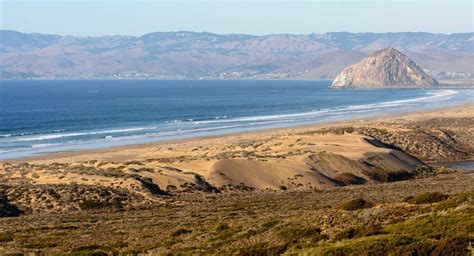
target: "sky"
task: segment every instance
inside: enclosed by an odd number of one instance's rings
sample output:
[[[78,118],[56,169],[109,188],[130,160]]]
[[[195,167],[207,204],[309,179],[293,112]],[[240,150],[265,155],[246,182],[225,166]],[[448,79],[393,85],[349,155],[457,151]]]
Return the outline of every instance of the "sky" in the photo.
[[[342,31],[355,32],[427,32],[448,34],[473,31],[473,0],[439,0],[435,1],[425,0],[408,1],[404,0],[388,0],[298,1],[251,1],[247,0],[235,1],[224,0],[218,1],[153,1],[149,0],[129,1],[120,1],[104,0],[100,1],[82,0],[0,0],[0,28],[30,33],[41,33],[82,36],[123,35],[140,35],[157,31],[204,31],[222,34],[239,33],[257,35],[277,33],[306,34]]]

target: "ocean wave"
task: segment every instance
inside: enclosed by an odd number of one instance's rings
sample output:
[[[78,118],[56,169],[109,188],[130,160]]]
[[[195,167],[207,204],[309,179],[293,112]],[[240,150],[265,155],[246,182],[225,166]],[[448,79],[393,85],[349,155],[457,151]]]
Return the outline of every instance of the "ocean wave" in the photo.
[[[58,146],[64,144],[62,143],[42,143],[38,144],[34,144],[26,146],[13,146],[7,147],[4,149],[0,149],[0,154],[8,153],[13,152],[24,151],[24,150],[40,148]]]
[[[194,118],[182,119],[178,119],[170,121],[165,121],[165,123],[178,123],[195,122],[205,121],[216,120],[221,120],[230,118],[226,115],[222,116],[218,116],[210,118]]]
[[[25,136],[39,134],[46,134],[58,132],[62,132],[65,130],[61,129],[55,129],[53,130],[41,132],[23,132],[8,134],[0,134],[0,138],[4,138],[15,137]]]
[[[172,131],[163,131],[151,133],[128,135],[117,137],[113,136],[108,138],[106,137],[101,139],[97,139],[97,141],[105,140],[105,139],[117,141],[136,139],[153,138],[168,137],[182,135],[187,135],[195,133],[199,133],[213,131],[229,129],[250,127],[264,124],[277,123],[276,121],[265,121],[267,122],[244,123],[238,124],[217,126],[197,128],[195,127],[190,127],[187,129],[179,129]]]
[[[179,119],[164,121],[168,124],[173,123],[192,123],[196,125],[207,124],[234,122],[264,121],[268,120],[290,118],[294,118],[315,115],[323,113],[344,111],[348,110],[367,109],[381,107],[389,107],[407,103],[416,102],[450,96],[457,94],[458,92],[454,90],[447,90],[431,91],[426,92],[426,96],[410,99],[390,101],[376,103],[357,105],[329,108],[324,108],[306,112],[286,114],[268,115],[255,116],[239,117],[231,118],[227,115],[211,117]]]
[[[0,149],[0,154],[3,154],[12,152],[16,152],[20,149],[17,148],[15,149],[1,150]],[[26,149],[28,148],[23,148]]]
[[[62,143],[43,143],[39,144],[33,144],[32,143],[31,148],[40,148],[53,146],[62,145]]]
[[[392,107],[407,103],[420,102],[428,100],[438,99],[442,97],[445,97],[452,96],[458,93],[457,91],[453,90],[444,90],[440,91],[428,92],[426,94],[430,96],[427,96],[410,99],[400,100],[382,102],[378,103],[367,104],[351,106],[346,107],[346,108],[351,109],[364,109],[378,107]]]
[[[409,103],[421,102],[425,101],[438,99],[444,97],[449,97],[459,93],[454,90],[441,90],[439,91],[426,92],[426,96],[410,99],[390,101],[376,103],[356,105],[347,106],[331,108],[325,108],[311,111],[307,112],[287,114],[271,115],[254,116],[233,118],[222,120],[212,120],[194,121],[193,123],[197,125],[202,124],[224,123],[233,122],[261,121],[270,120],[293,118],[312,116],[316,116],[321,114],[333,112],[336,113],[347,111],[358,110],[362,110],[380,108],[394,107]]]
[[[28,146],[17,146],[13,148],[0,149],[0,154],[5,154],[15,152],[19,152],[30,149],[38,150],[43,148],[69,146],[85,144],[99,144],[105,141],[113,141],[117,142],[124,141],[141,140],[149,138],[159,138],[177,136],[184,134],[188,134],[204,132],[209,132],[219,130],[229,129],[243,127],[247,127],[257,125],[262,123],[246,123],[244,124],[228,125],[200,128],[191,127],[187,129],[178,129],[174,131],[164,131],[153,133],[137,134],[133,135],[115,136],[111,136],[109,135],[102,138],[79,140],[67,141],[59,143],[42,143],[32,144]],[[124,129],[120,129],[120,131],[126,130]],[[110,130],[113,131],[119,131],[117,130]],[[131,129],[127,129],[129,131]],[[96,134],[97,132],[93,133]]]
[[[15,141],[37,141],[55,139],[69,137],[85,136],[90,135],[104,134],[117,133],[130,132],[146,130],[155,129],[158,127],[138,127],[136,128],[130,128],[118,129],[99,131],[84,132],[70,133],[47,134],[42,134],[35,136],[28,136],[15,139]]]

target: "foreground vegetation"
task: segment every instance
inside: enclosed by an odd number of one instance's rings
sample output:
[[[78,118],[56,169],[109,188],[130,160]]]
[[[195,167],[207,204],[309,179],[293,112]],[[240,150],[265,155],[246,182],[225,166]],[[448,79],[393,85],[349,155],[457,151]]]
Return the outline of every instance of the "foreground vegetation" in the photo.
[[[153,146],[99,154],[24,163],[0,163],[0,255],[269,255],[474,255],[474,172],[457,172],[435,164],[474,159],[474,120],[470,110],[458,110],[438,115],[450,118],[399,119],[379,122],[365,121],[353,125],[296,130],[288,133],[271,133],[264,136],[248,134],[238,139],[230,137]],[[255,175],[238,175],[246,171]]]
[[[0,219],[0,255],[47,254],[57,254],[68,253],[73,255],[154,254],[274,255],[287,254],[320,255],[472,255],[470,244],[474,242],[474,184],[472,174],[450,173],[419,179],[388,183],[341,187],[323,191],[246,192],[213,194],[205,193],[191,193],[168,198],[165,203],[150,209],[123,211],[117,211],[105,205],[89,203],[87,210],[64,214],[34,214]]]

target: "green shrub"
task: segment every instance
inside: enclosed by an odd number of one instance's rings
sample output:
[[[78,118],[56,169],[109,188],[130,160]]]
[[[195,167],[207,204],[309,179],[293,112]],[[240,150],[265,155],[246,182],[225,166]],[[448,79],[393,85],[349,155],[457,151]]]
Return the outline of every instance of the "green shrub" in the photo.
[[[336,234],[334,238],[336,240],[351,239],[357,237],[370,236],[383,234],[387,234],[380,225],[367,225],[369,226],[357,227],[352,227],[344,230]]]
[[[305,226],[307,227],[284,227],[278,234],[279,237],[287,241],[296,241],[302,239],[309,239],[313,241],[318,241],[323,239],[323,237],[319,234],[321,233],[321,229],[317,227]]]
[[[424,242],[419,242],[412,244],[404,246],[399,247],[395,249],[394,250],[394,255],[401,255],[405,256],[418,255],[431,255],[431,253],[434,249],[436,247],[436,243],[435,243],[431,241],[422,241]]]
[[[192,231],[187,229],[181,228],[178,229],[171,233],[171,236],[180,236],[182,235],[191,233]]]
[[[43,243],[39,242],[41,243],[30,243],[23,245],[26,248],[37,249],[41,249],[53,247],[55,247],[58,245],[55,243]]]
[[[213,229],[216,231],[223,231],[229,229],[229,225],[225,223],[220,223],[216,225]]]
[[[354,228],[349,228],[344,230],[340,232],[339,232],[335,235],[334,240],[338,240],[351,239],[355,237],[356,235],[356,229]]]
[[[109,246],[97,245],[92,245],[82,246],[72,249],[71,255],[77,255],[98,256],[117,255],[117,251]]]
[[[436,205],[436,206],[435,210],[439,211],[441,210],[445,210],[453,208],[455,208],[465,202],[472,202],[474,198],[474,194],[473,192],[469,192],[467,193],[463,193],[452,195],[450,195],[448,199],[443,201]]]
[[[415,174],[421,176],[426,175],[430,175],[434,173],[433,169],[431,167],[424,165],[418,165],[415,169]]]
[[[471,253],[472,256],[472,252],[468,249],[470,245],[474,242],[474,238],[472,236],[471,238],[465,237],[453,237],[455,238],[450,238],[442,240],[436,248],[432,251],[431,255],[437,256],[448,255],[468,255]]]
[[[408,197],[403,201],[411,204],[423,204],[434,203],[442,201],[447,199],[450,196],[441,193],[435,192],[433,193],[426,193],[418,195],[414,197]]]
[[[369,177],[370,179],[381,182],[391,182],[405,180],[412,179],[414,176],[414,174],[409,172],[400,170],[401,171],[394,171],[386,170],[378,167],[373,170],[369,171],[364,171],[363,173]]]
[[[79,204],[80,209],[84,210],[99,209],[107,208],[112,206],[112,203],[108,202],[93,200],[85,200],[80,203]]]
[[[366,180],[364,178],[354,175],[350,173],[342,173],[334,177],[334,180],[338,181],[341,185],[345,186],[350,185],[358,185],[365,184],[366,182]]]
[[[374,206],[374,204],[365,200],[362,198],[357,198],[352,200],[351,200],[343,204],[339,207],[340,209],[348,211],[352,211],[360,209],[370,208]]]
[[[234,255],[245,256],[274,256],[281,255],[287,250],[288,244],[273,245],[269,245],[266,243],[257,243],[247,247],[239,249],[239,251]]]
[[[12,234],[10,233],[0,233],[0,242],[6,242],[13,241],[14,239]]]
[[[279,223],[280,223],[280,220],[276,219],[272,220],[270,220],[266,222],[261,225],[263,229],[267,230],[268,229],[272,228],[273,227]]]
[[[375,256],[396,255],[401,255],[399,254],[390,254],[395,248],[408,245],[414,242],[415,240],[408,236],[399,236],[385,235],[387,236],[375,237],[367,239],[360,239],[348,240],[340,244],[336,244],[332,246],[322,249],[322,252],[315,255],[329,255],[333,256],[354,255]]]
[[[401,246],[392,251],[394,255],[407,255],[405,256],[418,255],[443,256],[446,255],[470,255],[471,251],[469,249],[469,243],[474,241],[474,238],[462,237],[452,237],[454,238],[449,238],[438,241],[434,240],[428,241],[423,241],[412,244],[405,246]]]

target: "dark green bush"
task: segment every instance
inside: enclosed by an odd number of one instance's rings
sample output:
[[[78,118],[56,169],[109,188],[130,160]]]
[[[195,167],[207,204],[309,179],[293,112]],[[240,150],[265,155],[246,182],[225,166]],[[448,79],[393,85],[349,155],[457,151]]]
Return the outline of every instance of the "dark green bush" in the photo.
[[[311,239],[309,240],[317,241],[322,240],[322,239],[321,235],[320,237],[321,229],[317,227],[305,226],[307,227],[284,227],[278,234],[278,236],[285,240],[290,242],[302,239]]]
[[[446,200],[449,196],[441,193],[435,192],[433,193],[426,193],[418,195],[414,197],[408,197],[403,201],[411,204],[423,204],[434,203]]]
[[[375,235],[386,234],[387,232],[383,230],[381,226],[379,225],[368,225],[370,226],[356,227],[352,227],[347,229],[340,232],[335,235],[334,240],[352,239],[352,238],[356,237],[371,236]]]
[[[103,201],[91,200],[85,200],[80,203],[79,204],[80,209],[85,210],[100,209],[107,208],[112,206],[112,203]]]
[[[281,255],[287,250],[288,244],[274,245],[269,245],[266,243],[258,243],[244,248],[242,248],[234,255],[245,256],[274,256]]]
[[[217,224],[214,228],[215,231],[223,231],[229,229],[229,228],[228,224],[224,223],[219,223],[221,224]]]
[[[180,228],[171,233],[171,236],[180,236],[182,235],[191,233],[193,231],[184,228]]]
[[[366,180],[364,178],[354,175],[350,173],[342,173],[334,177],[334,180],[338,181],[341,185],[345,186],[350,185],[358,185],[365,184],[366,182]]]
[[[6,242],[13,241],[14,239],[12,234],[10,233],[0,233],[0,242]]]
[[[340,209],[348,211],[352,211],[360,209],[370,208],[374,206],[374,204],[365,200],[362,198],[357,198],[352,200],[351,200],[343,204],[339,207]]]
[[[473,252],[469,250],[469,245],[473,243],[474,242],[474,238],[472,236],[471,238],[465,237],[453,237],[455,238],[450,238],[442,240],[434,250],[432,251],[431,255],[435,256],[450,255],[467,255],[471,254],[471,256]]]
[[[368,176],[370,179],[381,182],[391,182],[405,180],[412,179],[415,175],[412,173],[405,171],[395,171],[385,170],[378,167],[370,171],[364,171],[364,174]]]
[[[356,229],[354,228],[349,228],[344,230],[340,232],[339,232],[335,235],[334,240],[338,240],[351,239],[355,237],[356,235]]]

